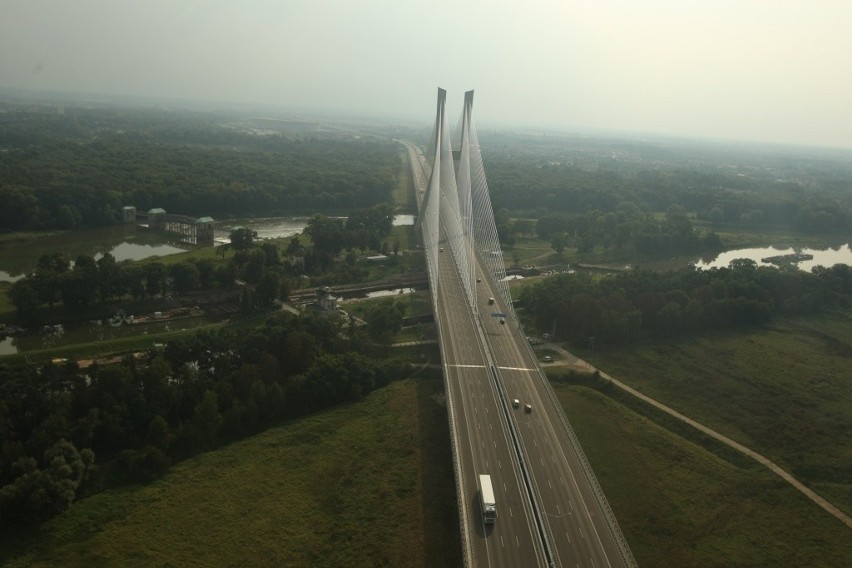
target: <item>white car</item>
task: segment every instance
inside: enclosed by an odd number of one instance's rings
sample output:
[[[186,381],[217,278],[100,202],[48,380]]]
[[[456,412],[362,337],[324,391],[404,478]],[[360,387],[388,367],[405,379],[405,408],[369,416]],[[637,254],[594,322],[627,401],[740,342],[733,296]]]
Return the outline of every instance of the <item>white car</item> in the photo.
[[[513,408],[519,408],[520,404],[520,403],[519,399],[513,399],[512,404]]]

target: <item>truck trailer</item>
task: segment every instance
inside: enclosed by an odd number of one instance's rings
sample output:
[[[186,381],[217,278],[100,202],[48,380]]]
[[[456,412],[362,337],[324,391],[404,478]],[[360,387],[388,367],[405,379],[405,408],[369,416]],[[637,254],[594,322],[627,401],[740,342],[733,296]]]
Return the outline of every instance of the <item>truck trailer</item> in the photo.
[[[497,517],[496,504],[490,475],[479,475],[480,495],[480,504],[483,521],[486,524],[494,524]]]

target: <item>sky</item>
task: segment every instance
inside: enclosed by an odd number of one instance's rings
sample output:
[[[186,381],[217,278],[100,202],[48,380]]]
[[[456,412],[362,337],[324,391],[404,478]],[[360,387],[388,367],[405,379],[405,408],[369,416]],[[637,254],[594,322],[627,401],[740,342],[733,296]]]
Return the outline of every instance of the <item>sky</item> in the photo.
[[[852,1],[839,0],[197,0],[0,0],[0,87],[200,100],[257,103],[407,119],[432,124],[437,86],[448,90],[448,116],[460,115],[464,90],[475,89],[474,116],[478,127],[527,126],[574,132],[658,134],[694,138],[852,147]]]

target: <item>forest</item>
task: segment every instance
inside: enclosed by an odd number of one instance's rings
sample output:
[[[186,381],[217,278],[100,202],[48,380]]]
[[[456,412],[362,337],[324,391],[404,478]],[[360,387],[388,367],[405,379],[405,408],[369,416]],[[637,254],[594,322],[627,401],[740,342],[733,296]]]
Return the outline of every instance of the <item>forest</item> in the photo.
[[[810,273],[791,268],[760,267],[752,260],[737,259],[727,268],[704,270],[688,268],[677,271],[657,272],[635,269],[622,273],[600,277],[586,273],[558,275],[522,289],[519,301],[542,331],[555,333],[557,338],[585,346],[593,342],[603,345],[638,341],[646,338],[675,336],[712,330],[761,325],[780,315],[814,315],[827,309],[852,306],[852,268],[840,263],[830,268],[817,267]]]
[[[300,317],[282,312],[254,330],[201,333],[146,352],[127,354],[122,363],[79,369],[75,362],[17,367],[0,364],[0,526],[7,528],[38,523],[66,509],[75,498],[119,483],[151,481],[166,472],[172,462],[258,432],[285,419],[300,416],[341,402],[358,400],[376,388],[408,375],[407,364],[394,359],[370,358],[371,344],[364,330],[348,326],[340,318],[307,314]]]
[[[9,231],[103,226],[120,222],[122,206],[133,205],[141,212],[158,206],[168,212],[199,216],[236,216],[255,213],[311,213],[369,206],[387,202],[395,182],[395,169],[400,166],[396,144],[348,135],[330,134],[309,136],[258,134],[228,122],[225,117],[189,113],[99,109],[69,108],[64,114],[48,113],[45,108],[11,107],[0,114],[0,230]]]
[[[852,158],[849,152],[720,146],[709,143],[634,141],[584,137],[492,134],[483,136],[483,157],[495,209],[503,208],[535,219],[554,214],[583,215],[593,213],[604,215],[629,208],[651,215],[665,213],[673,204],[684,209],[689,215],[714,227],[723,226],[751,229],[785,226],[813,234],[848,235],[852,227]]]

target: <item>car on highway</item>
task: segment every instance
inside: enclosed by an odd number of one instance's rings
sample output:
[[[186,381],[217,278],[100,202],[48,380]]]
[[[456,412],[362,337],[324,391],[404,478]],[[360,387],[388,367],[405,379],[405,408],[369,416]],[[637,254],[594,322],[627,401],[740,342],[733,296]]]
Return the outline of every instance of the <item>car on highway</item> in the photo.
[[[496,302],[495,301],[493,297],[489,297],[488,301],[488,305],[492,305]]]
[[[500,318],[500,324],[505,324],[505,318]]]
[[[515,398],[517,399],[513,399],[512,404],[513,408],[519,408],[520,404],[520,403],[519,399]]]
[[[532,408],[531,404],[526,404],[524,409],[526,413],[530,413],[532,412]]]

